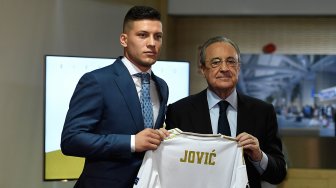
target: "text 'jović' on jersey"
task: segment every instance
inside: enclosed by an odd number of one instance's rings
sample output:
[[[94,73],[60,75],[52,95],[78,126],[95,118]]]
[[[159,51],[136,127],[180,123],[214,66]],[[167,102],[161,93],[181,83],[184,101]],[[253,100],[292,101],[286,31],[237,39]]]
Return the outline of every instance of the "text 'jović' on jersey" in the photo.
[[[155,151],[150,150],[146,152],[144,159],[134,184],[134,188],[246,188],[248,185],[248,180],[245,162],[243,156],[243,150],[238,144],[234,138],[221,135],[205,134],[200,134],[187,132],[183,132],[178,129],[170,129],[170,136],[165,139]]]

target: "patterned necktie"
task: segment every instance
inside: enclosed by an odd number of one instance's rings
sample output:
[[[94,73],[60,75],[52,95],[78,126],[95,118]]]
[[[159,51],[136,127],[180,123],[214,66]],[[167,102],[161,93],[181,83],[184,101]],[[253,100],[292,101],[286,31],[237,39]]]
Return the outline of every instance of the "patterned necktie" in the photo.
[[[227,108],[229,105],[230,104],[226,101],[220,101],[218,104],[220,108],[218,124],[218,133],[228,136],[231,136],[231,133],[229,124],[226,113]]]
[[[148,73],[139,73],[134,75],[141,78],[141,89],[140,100],[144,122],[145,128],[152,128],[153,126],[153,110],[150,95],[150,74]]]

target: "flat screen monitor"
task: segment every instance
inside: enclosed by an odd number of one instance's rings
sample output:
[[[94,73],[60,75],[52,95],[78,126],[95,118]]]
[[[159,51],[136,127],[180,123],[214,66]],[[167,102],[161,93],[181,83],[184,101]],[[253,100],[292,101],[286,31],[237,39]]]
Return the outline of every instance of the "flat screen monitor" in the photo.
[[[63,56],[45,55],[45,90],[44,94],[45,100],[44,122],[45,128],[44,159],[44,180],[60,180],[77,179],[82,171],[84,160],[83,158],[66,156],[62,154],[60,147],[61,133],[71,97],[80,78],[85,73],[112,64],[116,58],[83,57]],[[172,103],[180,99],[189,95],[189,63],[185,61],[157,61],[152,68],[153,72],[158,76],[162,78],[167,82],[169,89],[169,95],[168,104]]]
[[[336,55],[316,54],[241,54],[241,67],[238,87],[242,92],[273,104],[276,110],[280,134],[286,136],[304,136],[335,137],[336,105]]]

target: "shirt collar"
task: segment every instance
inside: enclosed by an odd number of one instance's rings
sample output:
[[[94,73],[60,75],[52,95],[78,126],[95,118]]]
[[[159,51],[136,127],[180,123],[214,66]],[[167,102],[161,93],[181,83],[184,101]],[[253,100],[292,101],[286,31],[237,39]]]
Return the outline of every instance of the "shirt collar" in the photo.
[[[137,67],[129,60],[125,57],[122,57],[121,61],[122,61],[132,76],[133,75],[139,73],[143,72]],[[149,73],[151,76],[151,69],[150,69],[146,72]]]
[[[222,100],[219,96],[218,96],[212,91],[208,88],[207,91],[207,95],[208,105],[209,109],[212,109],[218,102]],[[235,88],[234,90],[225,100],[230,103],[230,106],[234,108],[237,112],[237,93]]]

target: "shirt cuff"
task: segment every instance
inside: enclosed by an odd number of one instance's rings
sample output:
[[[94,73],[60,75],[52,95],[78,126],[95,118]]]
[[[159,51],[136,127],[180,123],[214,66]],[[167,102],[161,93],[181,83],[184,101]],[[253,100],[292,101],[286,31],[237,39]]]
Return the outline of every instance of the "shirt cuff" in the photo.
[[[130,145],[131,143],[130,148],[131,146],[131,152],[135,152],[135,135],[131,135],[131,140]]]
[[[261,174],[263,174],[267,167],[268,163],[268,158],[267,156],[263,151],[262,154],[263,155],[261,161],[254,161],[250,159],[249,159],[254,166],[256,167],[257,171]]]

